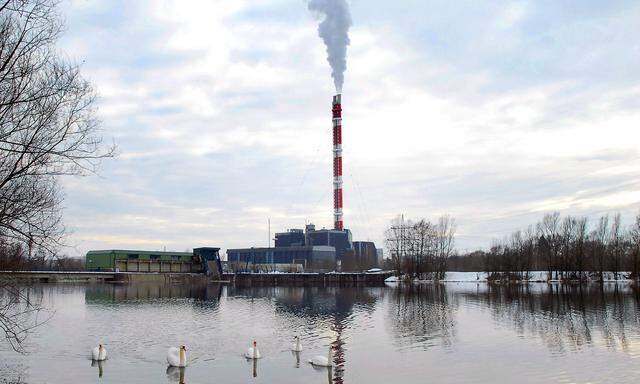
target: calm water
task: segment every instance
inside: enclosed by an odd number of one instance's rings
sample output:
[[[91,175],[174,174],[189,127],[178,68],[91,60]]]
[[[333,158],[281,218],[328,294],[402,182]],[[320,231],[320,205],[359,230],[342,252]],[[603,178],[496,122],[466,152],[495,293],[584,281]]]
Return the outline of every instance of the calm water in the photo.
[[[41,297],[45,305],[52,310],[53,317],[31,335],[27,344],[28,355],[17,355],[0,340],[0,382],[53,383],[71,382],[134,383],[185,383],[391,383],[636,383],[640,378],[640,293],[628,286],[607,286],[604,291],[595,286],[581,288],[540,285],[490,288],[483,284],[451,284],[434,286],[355,288],[243,288],[230,286],[96,285],[84,286],[46,285],[29,288],[31,297]],[[185,370],[167,370],[165,359],[166,348],[182,344],[187,345],[190,364]],[[326,355],[330,344],[334,347],[336,369],[315,369],[305,362],[314,355]],[[99,367],[89,361],[90,349],[100,341],[104,342],[110,358]],[[241,356],[254,338],[264,357],[254,365]],[[296,333],[300,335],[305,350],[298,355],[289,351]]]

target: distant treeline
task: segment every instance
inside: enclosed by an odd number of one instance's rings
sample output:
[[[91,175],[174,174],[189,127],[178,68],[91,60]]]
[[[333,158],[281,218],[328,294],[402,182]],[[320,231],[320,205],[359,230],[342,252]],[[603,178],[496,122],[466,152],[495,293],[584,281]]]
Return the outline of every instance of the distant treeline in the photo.
[[[84,270],[84,261],[79,258],[75,258],[57,255],[53,255],[49,252],[39,248],[30,250],[21,243],[13,242],[8,242],[0,240],[0,270],[49,270],[72,271],[79,271]]]
[[[450,249],[446,252],[441,252],[439,246],[442,237],[436,225],[424,220],[414,222],[395,219],[387,231],[387,244],[391,258],[386,265],[410,276],[439,279],[443,277],[443,271],[487,271],[490,280],[527,280],[532,271],[546,271],[550,279],[567,280],[604,279],[604,272],[613,272],[615,278],[625,278],[640,279],[640,213],[636,216],[633,224],[628,227],[622,227],[620,214],[602,216],[591,225],[586,217],[562,216],[557,212],[547,214],[537,223],[516,231],[502,240],[495,240],[488,251],[480,250],[461,255],[455,253]],[[452,237],[456,227],[450,224],[448,232]],[[622,272],[630,272],[629,276],[622,276]],[[452,247],[453,238],[447,242]],[[453,219],[446,219],[453,224]]]
[[[637,215],[633,224],[626,228],[621,225],[620,214],[602,216],[591,226],[586,217],[562,216],[557,212],[544,215],[541,221],[522,230],[516,231],[502,241],[495,241],[488,252],[476,252],[460,257],[459,264],[462,268],[480,263],[484,266],[483,270],[489,273],[489,278],[518,280],[528,278],[529,272],[536,270],[547,271],[549,278],[564,280],[583,280],[589,277],[602,281],[605,271],[613,272],[615,279],[621,278],[620,273],[624,271],[632,272],[630,278],[636,279],[640,278],[640,214]]]

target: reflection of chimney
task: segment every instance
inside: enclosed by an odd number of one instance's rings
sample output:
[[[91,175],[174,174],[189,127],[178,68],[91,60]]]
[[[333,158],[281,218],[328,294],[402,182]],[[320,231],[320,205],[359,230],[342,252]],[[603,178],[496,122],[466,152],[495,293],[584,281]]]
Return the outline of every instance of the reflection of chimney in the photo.
[[[335,384],[343,384],[344,382],[343,378],[344,378],[345,352],[344,347],[345,342],[341,338],[344,327],[339,321],[334,324],[334,330],[336,333],[336,339],[331,343],[331,347],[333,350],[333,356],[334,358],[333,363],[334,365],[332,382]]]
[[[333,117],[333,175],[334,197],[334,229],[339,230],[343,230],[343,211],[342,213],[343,203],[342,176],[342,137],[341,133],[342,127],[341,110],[341,94],[338,94],[333,97],[332,109]]]

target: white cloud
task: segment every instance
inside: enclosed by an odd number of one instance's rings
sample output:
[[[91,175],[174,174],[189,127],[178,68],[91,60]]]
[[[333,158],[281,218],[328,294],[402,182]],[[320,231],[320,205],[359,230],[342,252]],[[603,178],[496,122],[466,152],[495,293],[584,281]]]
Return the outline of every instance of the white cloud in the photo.
[[[317,37],[316,23],[301,4],[277,3],[272,14],[248,15],[257,5],[249,1],[185,3],[181,1],[141,2],[118,13],[103,3],[93,6],[74,2],[65,10],[70,24],[62,47],[86,60],[83,71],[100,93],[100,114],[106,134],[115,136],[122,155],[106,164],[101,177],[67,181],[66,221],[74,232],[70,237],[81,252],[90,248],[167,247],[179,250],[207,244],[231,247],[265,243],[267,216],[274,232],[313,221],[320,226],[331,226],[331,124],[329,112],[332,83],[322,41]],[[628,216],[638,206],[638,186],[624,181],[640,177],[638,113],[639,79],[635,76],[623,84],[597,87],[573,77],[550,76],[540,83],[528,78],[517,84],[510,75],[501,76],[503,61],[517,63],[524,52],[529,57],[548,55],[520,27],[537,14],[530,4],[516,3],[503,9],[497,19],[465,21],[478,26],[478,36],[465,42],[466,55],[452,54],[461,47],[443,46],[451,23],[466,20],[438,20],[423,43],[402,34],[403,23],[390,14],[388,23],[373,26],[356,13],[349,54],[344,100],[345,220],[357,238],[370,238],[381,244],[384,227],[396,213],[431,217],[450,212],[458,218],[461,247],[486,246],[491,239],[536,219],[543,211],[556,209],[578,214],[592,214],[607,210],[621,210]]]

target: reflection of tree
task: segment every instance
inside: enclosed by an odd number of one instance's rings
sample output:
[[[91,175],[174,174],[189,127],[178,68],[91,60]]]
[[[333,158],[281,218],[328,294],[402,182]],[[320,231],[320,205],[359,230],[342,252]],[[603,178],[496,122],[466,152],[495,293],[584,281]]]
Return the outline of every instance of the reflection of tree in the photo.
[[[607,348],[627,350],[629,346],[626,334],[625,324],[638,324],[640,317],[638,313],[638,301],[632,294],[631,289],[616,286],[603,288],[599,285],[567,285],[533,286],[525,284],[523,285],[493,286],[478,291],[461,293],[465,298],[482,304],[491,310],[494,319],[497,323],[511,325],[519,334],[532,334],[542,339],[549,348],[559,351],[580,349],[594,342],[594,334],[600,334]]]
[[[40,315],[44,310],[42,304],[43,292],[41,287],[22,287],[0,282],[0,333],[4,334],[4,339],[14,351],[24,353],[23,342],[31,331],[39,325],[45,322],[49,317]]]
[[[437,338],[446,346],[450,346],[455,335],[455,322],[454,313],[457,306],[456,302],[452,303],[447,295],[447,287],[442,284],[430,284],[428,285],[407,285],[394,290],[391,301],[389,317],[391,318],[392,330],[398,343],[404,346],[417,345],[424,347],[432,346]]]

